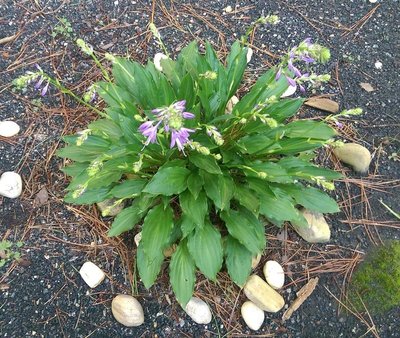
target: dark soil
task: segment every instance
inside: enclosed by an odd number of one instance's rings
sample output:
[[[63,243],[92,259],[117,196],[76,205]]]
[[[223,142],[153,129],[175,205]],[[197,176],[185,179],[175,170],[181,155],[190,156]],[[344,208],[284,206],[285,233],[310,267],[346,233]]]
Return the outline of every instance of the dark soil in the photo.
[[[338,309],[338,303],[328,291],[340,298],[343,287],[348,281],[345,271],[328,273],[329,253],[333,256],[332,260],[349,259],[386,239],[399,239],[400,224],[379,202],[379,198],[399,213],[399,195],[394,188],[399,186],[400,165],[388,157],[399,150],[399,35],[400,6],[398,1],[379,1],[373,5],[368,0],[350,1],[177,1],[57,1],[21,1],[1,0],[0,5],[0,38],[18,34],[15,39],[0,46],[0,120],[13,120],[21,126],[20,135],[9,139],[0,138],[0,172],[17,171],[24,179],[24,192],[20,198],[13,200],[0,197],[0,239],[24,242],[21,252],[23,259],[0,268],[0,335],[6,337],[191,337],[271,335],[286,337],[346,337],[373,336],[365,325],[350,314]],[[258,333],[251,333],[240,317],[241,298],[232,311],[226,305],[233,304],[239,289],[221,279],[222,293],[215,294],[215,284],[202,280],[196,288],[197,295],[209,301],[216,317],[209,326],[195,325],[178,306],[164,274],[150,290],[145,290],[139,281],[137,290],[132,290],[127,271],[131,269],[133,248],[131,236],[111,242],[103,235],[111,220],[100,219],[94,207],[73,209],[61,201],[68,180],[59,170],[63,162],[54,156],[55,149],[61,145],[60,136],[83,128],[94,115],[52,89],[47,97],[33,104],[31,100],[39,97],[32,89],[21,95],[12,90],[11,81],[37,64],[64,81],[66,85],[79,93],[100,77],[99,72],[74,44],[74,39],[81,36],[100,52],[127,54],[142,63],[159,49],[146,28],[153,14],[168,49],[175,53],[193,39],[210,40],[223,54],[234,39],[241,36],[250,23],[263,14],[273,13],[280,15],[281,23],[276,26],[258,27],[253,43],[255,52],[250,66],[249,78],[275,61],[271,53],[279,55],[305,38],[310,37],[331,48],[332,58],[326,69],[332,76],[332,81],[320,91],[332,95],[342,109],[360,106],[367,112],[360,117],[346,121],[342,134],[343,138],[358,140],[373,152],[374,158],[369,175],[363,177],[321,155],[320,160],[346,173],[348,179],[337,183],[336,196],[344,212],[329,218],[332,229],[332,241],[327,245],[310,245],[302,241],[289,229],[287,234],[288,242],[276,240],[277,229],[272,229],[270,245],[261,262],[272,257],[282,261],[289,277],[282,293],[288,305],[295,298],[295,294],[309,277],[319,275],[320,281],[314,293],[286,323],[280,322],[281,314],[267,314],[263,328]],[[145,324],[137,328],[127,328],[115,322],[109,306],[115,293],[135,293],[145,309]],[[87,259],[96,262],[107,274],[107,280],[92,291],[80,278],[78,270]],[[387,314],[372,317],[381,337],[400,337],[399,307]],[[71,23],[73,30],[71,34],[50,35],[62,17]],[[50,195],[42,206],[34,204],[35,196],[44,186]],[[360,82],[369,82],[375,90],[369,93],[360,87]],[[238,6],[236,11],[226,14],[223,10],[227,5]],[[308,256],[320,257],[321,252],[327,254],[306,264]],[[308,110],[307,115],[317,116],[325,113]],[[380,70],[374,66],[376,61],[383,63]],[[361,222],[349,224],[348,220]]]

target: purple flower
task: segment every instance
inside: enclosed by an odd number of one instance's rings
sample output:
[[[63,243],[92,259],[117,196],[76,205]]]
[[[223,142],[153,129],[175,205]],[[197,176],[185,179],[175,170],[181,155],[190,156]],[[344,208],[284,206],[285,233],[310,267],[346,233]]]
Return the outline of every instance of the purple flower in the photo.
[[[184,150],[184,146],[189,140],[189,133],[193,133],[195,130],[190,129],[186,128],[182,128],[179,130],[172,130],[171,137],[170,148],[172,148],[176,145],[179,150],[182,151]]]
[[[157,132],[159,124],[160,126],[161,121],[160,121],[155,125],[153,126],[154,121],[148,121],[146,122],[145,122],[139,126],[139,130],[142,134],[143,136],[147,137],[147,139],[145,143],[145,146],[151,143],[156,143],[157,141],[156,136],[157,138]]]
[[[280,79],[282,72],[282,68],[279,68],[279,69],[275,77],[275,81],[278,81]]]
[[[287,82],[288,82],[290,86],[296,87],[296,81],[293,79],[287,76],[286,75]]]
[[[335,121],[336,126],[340,129],[343,128],[344,125],[342,125],[344,124],[338,121]]]
[[[310,46],[312,44],[311,39],[311,37],[309,37],[307,38],[303,41],[307,46]]]
[[[34,87],[35,89],[39,89],[41,86],[44,80],[43,76],[42,75],[36,83]]]
[[[188,119],[192,119],[196,116],[192,113],[188,112],[183,112],[182,114],[183,118]]]
[[[305,93],[306,91],[303,85],[299,84],[299,88],[302,93]]]
[[[47,82],[47,84],[42,88],[41,92],[41,96],[45,96],[48,90],[49,86],[49,82]]]
[[[177,101],[177,102],[173,104],[173,108],[177,110],[182,111],[185,109],[186,101],[187,100],[180,100],[182,101]]]
[[[311,63],[315,62],[315,58],[314,60],[313,58],[309,56],[304,54],[304,55],[301,56],[301,60],[307,63]]]
[[[293,65],[291,60],[289,60],[288,65],[288,69],[294,73],[296,77],[301,77],[302,75],[299,69],[297,68]]]

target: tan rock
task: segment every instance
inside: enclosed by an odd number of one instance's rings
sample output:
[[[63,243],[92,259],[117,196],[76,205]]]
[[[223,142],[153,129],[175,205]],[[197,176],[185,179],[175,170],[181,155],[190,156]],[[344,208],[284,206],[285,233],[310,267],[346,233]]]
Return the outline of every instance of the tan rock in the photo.
[[[330,228],[325,219],[323,214],[305,209],[300,211],[306,220],[309,226],[306,226],[292,222],[292,226],[301,237],[305,240],[310,243],[323,243],[329,241],[331,233]]]
[[[208,305],[202,300],[196,297],[192,297],[187,304],[184,309],[185,312],[198,324],[208,324],[212,321],[212,316],[211,311]]]
[[[371,154],[368,149],[359,144],[353,143],[345,143],[345,145],[334,148],[333,151],[336,157],[341,161],[345,163],[350,165],[357,172],[364,173],[368,171],[371,160]]]
[[[284,284],[285,276],[284,271],[282,267],[278,262],[272,260],[268,260],[265,264],[263,268],[263,272],[266,280],[269,285],[274,289],[278,289],[282,288]]]
[[[264,321],[265,317],[264,311],[260,309],[260,308],[251,301],[247,301],[242,305],[241,309],[241,313],[242,317],[249,328],[256,331],[260,329]]]
[[[94,288],[98,286],[104,279],[105,278],[105,274],[98,266],[93,263],[89,261],[83,264],[79,272],[82,278],[90,288]]]
[[[309,99],[305,102],[305,105],[318,109],[333,113],[337,113],[339,110],[339,104],[336,102],[332,100],[325,98],[314,97]]]
[[[275,313],[282,309],[285,304],[283,297],[266,283],[263,279],[256,275],[251,275],[248,279],[243,289],[246,297],[250,300],[262,310]]]
[[[141,305],[137,300],[137,299],[129,295],[120,294],[113,299],[111,307],[114,318],[120,323],[125,326],[130,327],[135,327],[140,325],[144,323],[144,316],[143,309]]]

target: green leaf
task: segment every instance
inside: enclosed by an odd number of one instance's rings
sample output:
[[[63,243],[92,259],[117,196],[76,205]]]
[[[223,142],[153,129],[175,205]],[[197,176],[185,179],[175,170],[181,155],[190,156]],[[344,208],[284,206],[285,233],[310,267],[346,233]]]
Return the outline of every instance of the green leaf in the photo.
[[[196,227],[196,225],[192,219],[186,215],[182,215],[181,220],[181,226],[180,224],[182,234],[182,238],[184,238],[188,236]]]
[[[109,195],[110,188],[108,187],[103,187],[99,188],[87,189],[75,199],[73,196],[74,191],[71,191],[65,196],[64,201],[68,203],[79,205],[88,204],[92,204],[103,201],[111,196]]]
[[[120,127],[114,122],[108,119],[100,119],[93,122],[88,125],[88,129],[90,129],[95,133],[101,134],[99,135],[101,136],[105,136],[105,138],[109,139],[115,142],[119,140],[122,136],[122,131]]]
[[[221,170],[214,157],[210,155],[204,155],[197,153],[191,153],[188,160],[199,168],[204,170],[212,174],[222,174]]]
[[[195,280],[195,263],[188,250],[186,240],[182,240],[178,246],[177,249],[171,258],[170,267],[170,280],[173,290],[180,305],[184,308],[192,296],[194,288]]]
[[[202,174],[204,181],[204,188],[208,197],[213,201],[216,207],[222,210],[229,208],[230,204],[230,200],[232,199],[234,192],[234,182],[230,176],[224,176],[220,175],[216,176],[203,171]]]
[[[271,162],[262,162],[258,163],[253,163],[246,166],[253,170],[244,169],[245,175],[252,177],[259,177],[258,173],[262,173],[266,175],[264,179],[271,182],[284,183],[289,183],[293,182],[292,177],[287,173],[285,169],[278,164]]]
[[[172,208],[168,205],[165,209],[162,204],[158,204],[150,210],[144,220],[142,230],[142,238],[140,244],[142,246],[145,253],[149,258],[151,260],[159,255],[168,244],[169,237],[174,226],[173,217],[173,213]]]
[[[240,204],[252,212],[256,215],[258,214],[260,202],[258,197],[256,193],[252,190],[245,186],[241,184],[236,184],[235,188],[234,197],[237,201],[238,200]]]
[[[260,222],[256,216],[245,208],[240,208],[236,211],[234,210],[224,211],[220,213],[221,217],[224,221],[230,235],[235,238],[249,250],[254,255],[259,253],[265,248],[266,242],[264,232],[264,226]]]
[[[117,198],[128,198],[137,196],[141,194],[143,188],[147,182],[147,180],[141,179],[129,179],[114,187],[110,192],[110,194]]]
[[[187,190],[180,194],[179,197],[180,206],[184,214],[186,215],[194,221],[197,226],[203,227],[205,219],[205,217],[208,213],[208,207],[207,196],[203,191],[199,194],[196,200],[189,190]]]
[[[221,233],[213,226],[208,222],[201,228],[196,228],[196,231],[189,236],[188,243],[188,249],[197,266],[204,275],[211,280],[215,280],[216,275],[222,266],[223,258],[223,251],[221,241]]]
[[[189,175],[187,181],[187,185],[190,192],[191,192],[196,200],[199,194],[202,189],[204,181],[203,182],[203,177],[198,174],[198,172],[196,172],[192,171]]]
[[[308,138],[328,140],[329,139],[336,135],[336,131],[328,125],[323,122],[320,122],[308,120],[299,120],[289,123],[286,128],[285,136],[292,138],[300,137],[301,138]]]
[[[243,287],[245,283],[251,272],[252,257],[252,253],[243,245],[236,239],[231,236],[227,236],[225,244],[225,252],[226,258],[225,260],[229,275],[235,283],[241,287]]]
[[[166,167],[158,170],[151,180],[145,187],[143,191],[152,194],[157,195],[161,194],[162,195],[170,196],[174,194],[179,194],[187,188],[187,178],[190,172],[188,169],[180,167]]]
[[[108,236],[111,237],[117,236],[124,232],[128,231],[134,228],[135,225],[140,221],[143,216],[139,209],[138,203],[135,203],[131,206],[126,208],[119,213],[114,220],[109,231],[108,232]]]
[[[136,261],[140,277],[144,285],[147,289],[151,287],[154,283],[160,271],[162,263],[164,260],[164,256],[162,252],[151,258],[145,252],[141,243],[141,241],[137,250],[137,257]]]
[[[297,203],[310,210],[315,211],[322,213],[332,213],[339,212],[340,210],[335,200],[330,197],[324,192],[312,187],[304,187],[300,185],[281,185],[280,188],[290,195],[295,199]]]

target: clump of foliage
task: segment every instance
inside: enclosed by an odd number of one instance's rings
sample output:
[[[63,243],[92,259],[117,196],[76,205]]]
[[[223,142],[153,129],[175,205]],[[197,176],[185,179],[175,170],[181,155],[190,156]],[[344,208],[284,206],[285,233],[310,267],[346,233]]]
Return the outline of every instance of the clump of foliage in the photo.
[[[108,74],[95,57],[93,49],[78,39],[78,44],[85,53],[92,56],[103,72],[105,81],[94,84],[80,102],[86,105],[98,95],[108,104],[104,110],[94,109],[103,117],[87,125],[87,129],[75,135],[64,137],[67,146],[59,151],[58,155],[73,161],[62,170],[72,178],[65,201],[76,204],[94,204],[112,198],[116,205],[124,204],[125,208],[116,217],[109,231],[109,236],[117,236],[142,223],[142,238],[137,250],[137,264],[140,277],[147,288],[151,287],[156,279],[164,259],[163,250],[176,244],[169,268],[170,280],[178,301],[184,306],[193,294],[196,267],[209,279],[215,280],[224,263],[232,280],[242,286],[250,274],[252,257],[262,252],[266,246],[265,221],[280,227],[287,221],[305,225],[306,221],[298,210],[300,206],[323,213],[338,212],[338,205],[327,194],[312,185],[333,189],[332,180],[341,177],[338,173],[312,164],[313,151],[327,144],[335,134],[335,130],[321,120],[291,120],[305,101],[301,98],[281,99],[281,95],[291,86],[304,91],[309,84],[329,80],[329,76],[299,71],[298,64],[303,63],[307,66],[316,61],[325,62],[330,58],[329,50],[306,39],[285,56],[280,64],[266,71],[230,111],[226,111],[226,106],[241,85],[250,50],[243,41],[234,43],[224,64],[207,42],[204,53],[200,53],[196,42],[191,43],[173,60],[166,55],[144,66],[127,58],[106,56],[113,64],[112,75]],[[38,78],[57,86],[63,93],[70,93],[58,82],[42,72],[15,81],[19,88]],[[157,29],[152,27],[157,38],[161,41]]]
[[[349,302],[353,307],[359,311],[364,311],[365,307],[371,312],[380,314],[388,311],[394,307],[400,305],[400,241],[390,241],[382,245],[374,248],[367,254],[365,259],[360,265],[353,275],[351,281],[349,288],[348,297]]]
[[[19,242],[14,243],[11,241],[6,240],[2,240],[1,242],[0,240],[0,268],[4,266],[8,262],[14,260],[18,260],[21,256],[17,249],[21,248],[23,246],[23,242],[17,241]]]
[[[68,20],[67,18],[60,18],[59,21],[53,29],[51,35],[54,39],[55,38],[59,36],[63,36],[65,38],[71,38],[73,33],[73,29],[71,24]]]

